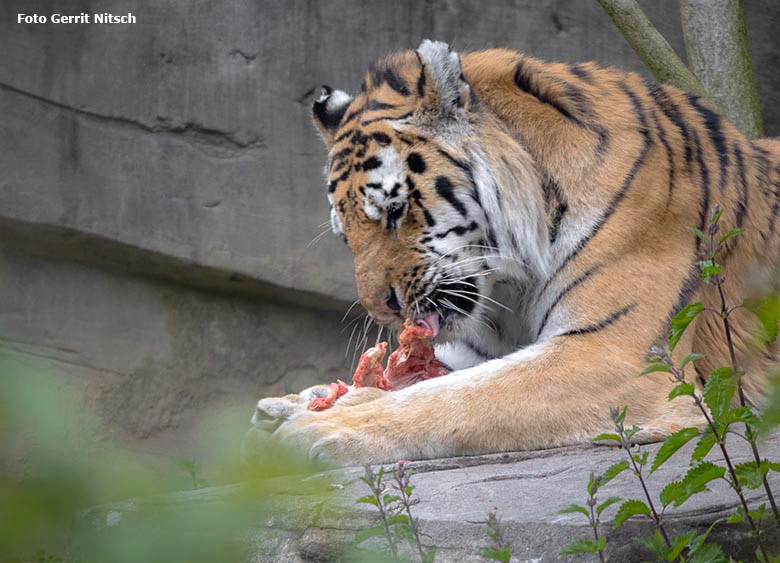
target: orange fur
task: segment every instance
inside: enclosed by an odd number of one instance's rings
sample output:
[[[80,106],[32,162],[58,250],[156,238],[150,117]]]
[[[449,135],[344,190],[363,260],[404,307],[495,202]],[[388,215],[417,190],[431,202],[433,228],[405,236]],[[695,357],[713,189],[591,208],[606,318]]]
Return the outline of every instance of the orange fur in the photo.
[[[700,300],[712,308],[718,305],[714,290],[701,285],[685,290],[696,277],[697,241],[686,227],[700,227],[709,207],[717,202],[724,211],[721,223],[727,230],[739,224],[749,232],[730,242],[722,260],[727,273],[725,288],[733,303],[755,289],[752,280],[770,278],[779,249],[775,218],[780,188],[780,141],[746,139],[732,124],[705,109],[707,104],[669,86],[653,87],[634,74],[590,64],[574,65],[547,63],[504,49],[459,54],[462,82],[435,68],[435,63],[452,64],[438,44],[429,44],[428,51],[442,56],[428,63],[425,49],[392,55],[368,73],[363,91],[348,104],[334,129],[316,118],[329,149],[328,180],[335,183],[333,203],[355,261],[358,292],[364,306],[379,321],[398,325],[402,316],[414,316],[415,291],[420,292],[419,270],[432,268],[432,261],[417,250],[423,231],[433,232],[422,207],[410,202],[406,216],[394,231],[368,216],[357,191],[370,177],[360,164],[384,147],[371,140],[363,147],[353,139],[384,137],[403,159],[415,151],[425,160],[425,171],[415,175],[406,170],[428,212],[459,214],[435,187],[435,178],[449,177],[461,202],[468,194],[469,171],[452,161],[480,154],[494,178],[506,223],[531,222],[536,208],[544,204],[541,227],[562,230],[556,241],[539,243],[540,266],[518,285],[527,295],[529,326],[541,332],[525,339],[517,352],[399,392],[354,397],[322,413],[297,412],[277,430],[279,438],[337,463],[374,462],[555,446],[585,441],[610,427],[609,406],[628,405],[630,421],[644,428],[641,439],[658,439],[680,427],[703,423],[691,401],[666,399],[673,385],[663,373],[639,378],[648,349],[666,333],[670,317],[686,301]],[[675,358],[693,351],[706,356],[698,364],[697,385],[710,369],[728,363],[719,317],[702,314],[677,348]],[[776,362],[773,351],[756,353],[751,348],[755,324],[749,313],[738,310],[732,321],[749,399],[760,402],[765,371]],[[557,293],[563,295],[552,309],[558,324],[551,332],[534,325]],[[541,186],[552,178],[566,205],[542,200]],[[399,287],[400,313],[388,306],[388,287]],[[574,251],[564,246],[571,236]]]

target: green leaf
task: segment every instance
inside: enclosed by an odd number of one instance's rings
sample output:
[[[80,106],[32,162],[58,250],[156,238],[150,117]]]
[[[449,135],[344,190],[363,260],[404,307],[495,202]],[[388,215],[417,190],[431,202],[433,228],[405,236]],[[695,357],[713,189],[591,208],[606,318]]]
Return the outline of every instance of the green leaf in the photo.
[[[729,239],[747,232],[747,230],[743,228],[735,228],[730,231],[721,237],[720,238],[717,243],[717,246],[719,246],[723,243]]]
[[[627,441],[629,441],[635,434],[641,430],[637,425],[634,425],[630,428],[625,430],[624,434]]]
[[[641,544],[654,553],[657,554],[663,555],[666,549],[666,546],[662,536],[657,529],[652,537],[638,537],[633,539]]]
[[[700,434],[698,428],[683,428],[667,437],[662,445],[659,449],[654,459],[650,469],[651,474],[656,470],[664,463],[677,451],[688,442]]]
[[[698,265],[700,269],[702,279],[707,285],[710,281],[711,277],[722,273],[722,266],[713,260],[703,260],[698,262]]]
[[[679,396],[691,396],[694,394],[695,388],[694,384],[690,383],[681,383],[674,387],[667,397],[670,401]]]
[[[356,503],[367,503],[372,504],[376,506],[378,506],[378,502],[376,498],[372,496],[365,496],[357,499]]]
[[[669,350],[671,354],[685,331],[691,322],[704,310],[704,306],[698,302],[688,304],[672,318],[670,331],[668,336]]]
[[[599,546],[594,540],[578,540],[568,545],[565,549],[560,552],[563,555],[571,555],[581,553],[597,553]]]
[[[639,375],[642,376],[652,373],[657,372],[672,372],[671,367],[664,363],[657,362],[659,363],[654,363],[650,365],[642,371]]]
[[[769,469],[768,462],[763,462],[758,466],[754,460],[749,462],[742,463],[734,465],[734,470],[738,480],[741,485],[750,489],[755,489],[759,487],[763,484],[763,480]]]
[[[422,557],[422,563],[434,563],[435,559],[436,551],[437,550],[433,549],[424,553]],[[511,555],[509,553],[509,547],[505,547],[504,550],[506,550],[507,555],[507,559],[497,559],[503,563],[509,563]]]
[[[409,520],[408,516],[404,514],[397,514],[387,518],[387,525],[402,524],[408,524]]]
[[[701,436],[701,437],[693,451],[691,458],[692,463],[700,461],[706,456],[715,444],[716,440],[711,428],[709,426]]]
[[[378,525],[367,529],[359,531],[355,536],[354,540],[354,544],[359,544],[365,541],[370,538],[380,536],[385,534],[385,530],[383,525]]]
[[[712,371],[709,376],[703,390],[703,398],[710,410],[713,418],[717,423],[722,423],[725,415],[730,409],[731,401],[736,390],[737,382],[731,367],[724,367]]]
[[[688,227],[689,231],[694,234],[700,239],[707,244],[709,243],[709,240],[706,234],[699,229],[694,227]]]
[[[629,463],[626,459],[611,466],[601,475],[598,486],[600,487],[604,485],[613,479],[625,470],[629,468]]]
[[[587,490],[589,494],[589,496],[593,497],[598,489],[600,484],[600,477],[593,472],[590,473],[589,481],[587,486]]]
[[[679,507],[692,496],[703,491],[707,490],[706,484],[713,480],[724,477],[725,472],[725,468],[712,464],[714,463],[704,461],[690,469],[684,478],[680,481],[673,499],[675,507]]]
[[[593,442],[602,441],[612,441],[621,442],[619,435],[612,433],[603,433],[593,438]]]
[[[642,501],[632,499],[624,502],[620,507],[614,519],[614,523],[613,525],[614,529],[618,528],[630,518],[634,516],[641,515],[650,516],[651,512],[648,506]]]
[[[727,563],[731,560],[723,553],[722,549],[719,545],[712,543],[703,543],[698,549],[691,553],[689,551],[688,563]]]
[[[747,299],[743,302],[743,306],[754,313],[758,318],[763,328],[762,335],[762,341],[766,344],[773,344],[776,342],[778,330],[778,320],[780,320],[780,298],[777,294],[770,297],[761,299]]]
[[[693,531],[671,538],[671,545],[665,553],[665,557],[666,561],[675,561],[683,550],[687,547],[695,536],[696,532]]]
[[[686,356],[679,365],[679,369],[682,371],[687,364],[698,360],[704,357],[702,354],[691,353]]]
[[[572,513],[577,512],[581,513],[590,518],[590,513],[588,509],[580,505],[572,504],[558,511],[558,514]]]
[[[627,406],[624,406],[622,410],[618,416],[616,420],[616,424],[621,424],[625,419],[627,412]]]
[[[643,467],[646,465],[648,458],[649,454],[649,450],[644,450],[640,455],[636,455],[632,456],[634,460],[635,461],[640,465]]]
[[[753,412],[750,406],[746,406],[742,407],[737,407],[728,411],[724,414],[722,422],[725,424],[730,424],[736,422],[740,422],[754,426],[758,424],[759,420]]]
[[[401,500],[401,497],[399,496],[394,495],[386,494],[383,499],[383,503],[386,507],[387,506],[400,500]]]
[[[720,264],[713,260],[704,260],[698,262],[699,267],[701,272],[701,277],[704,283],[709,283],[711,277],[722,273],[722,268]]]
[[[755,521],[759,521],[770,516],[766,509],[766,504],[762,503],[757,510],[749,511],[750,516]]]
[[[612,496],[600,504],[596,508],[596,513],[599,517],[603,511],[608,507],[622,500],[621,497]]]
[[[510,549],[507,545],[503,547],[498,549],[487,548],[483,547],[478,551],[478,555],[479,555],[485,558],[497,561],[504,563],[509,563],[511,558],[511,554]]]
[[[661,491],[659,495],[659,498],[663,506],[665,507],[672,503],[681,493],[682,485],[680,481],[672,481],[665,486]]]
[[[745,513],[743,508],[739,507],[736,513],[729,516],[725,521],[726,523],[730,524],[743,523],[745,520]]]

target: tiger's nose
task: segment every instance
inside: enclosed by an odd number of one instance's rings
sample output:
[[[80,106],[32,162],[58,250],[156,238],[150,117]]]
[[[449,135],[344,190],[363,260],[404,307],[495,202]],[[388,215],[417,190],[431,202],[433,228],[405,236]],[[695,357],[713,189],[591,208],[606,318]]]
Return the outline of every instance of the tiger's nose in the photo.
[[[389,310],[393,311],[396,314],[400,313],[401,309],[401,306],[398,300],[397,294],[394,288],[390,285],[388,296],[386,299],[385,303]]]

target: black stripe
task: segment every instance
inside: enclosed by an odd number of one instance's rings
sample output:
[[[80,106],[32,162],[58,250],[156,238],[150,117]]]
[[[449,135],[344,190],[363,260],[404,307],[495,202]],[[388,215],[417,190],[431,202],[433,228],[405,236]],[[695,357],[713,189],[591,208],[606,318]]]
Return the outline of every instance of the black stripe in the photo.
[[[661,123],[657,113],[654,109],[651,114],[657,133],[659,139],[664,147],[666,153],[669,170],[668,175],[668,189],[667,210],[675,187],[675,168],[674,163],[673,150],[667,138],[665,129]]]
[[[477,223],[472,221],[469,225],[465,226],[459,225],[451,228],[444,232],[435,234],[435,237],[441,239],[446,237],[451,233],[455,233],[456,235],[461,236],[466,233],[476,230],[478,227]]]
[[[366,104],[364,109],[367,111],[379,110],[388,109],[393,109],[397,107],[396,105],[378,101],[379,100],[369,100]]]
[[[346,147],[333,155],[333,161],[337,161],[343,158],[352,153],[354,149],[351,147]]]
[[[549,105],[555,109],[562,115],[578,125],[582,125],[578,117],[574,116],[568,109],[561,104],[559,100],[555,100],[540,92],[536,86],[532,84],[530,70],[528,69],[525,61],[522,60],[517,63],[514,79],[516,84],[520,89],[534,97],[543,103]]]
[[[425,92],[426,76],[425,70],[425,66],[419,53],[416,50],[415,53],[421,66],[420,75],[417,81],[417,90],[419,97],[423,97]]]
[[[701,284],[701,275],[698,268],[696,254],[696,245],[694,245],[694,260],[689,266],[689,273],[688,277],[684,279],[678,295],[678,299],[669,316],[667,326],[671,323],[671,319],[681,311],[691,300],[694,294]]]
[[[653,85],[648,88],[651,95],[658,106],[664,114],[679,130],[684,142],[684,156],[686,164],[686,170],[690,173],[695,153],[699,167],[701,180],[700,187],[702,199],[700,209],[700,231],[705,228],[710,197],[709,176],[708,169],[702,157],[697,132],[689,130],[685,120],[680,112],[679,108],[671,99],[668,94],[662,86]],[[697,248],[699,243],[695,237]]]
[[[348,169],[337,178],[329,183],[328,187],[329,193],[333,193],[336,189],[339,183],[346,180],[349,176],[352,169]]]
[[[722,129],[720,116],[714,111],[700,103],[700,97],[693,94],[687,94],[686,96],[690,104],[699,114],[703,119],[718,156],[720,167],[720,191],[723,195],[726,185],[726,170],[729,164],[728,147]]]
[[[736,162],[737,172],[739,179],[739,188],[736,214],[736,225],[739,229],[743,225],[748,203],[748,190],[743,156],[738,144],[736,142],[733,146],[733,150]]]
[[[463,216],[467,216],[467,212],[466,208],[460,200],[455,196],[452,184],[447,177],[443,176],[436,177],[435,185],[437,193],[444,199],[457,211]]]
[[[570,72],[574,75],[586,82],[592,84],[594,81],[592,74],[580,64],[570,64],[569,67]]]
[[[362,127],[373,123],[378,121],[387,120],[399,120],[404,119],[412,115],[414,111],[410,111],[398,116],[387,115],[365,120],[360,122]]]
[[[410,189],[412,190],[410,193],[414,201],[422,211],[424,216],[425,221],[428,227],[434,227],[436,224],[436,222],[426,207],[422,204],[422,196],[419,190],[415,189],[411,185]],[[407,180],[407,184],[409,183]]]
[[[470,176],[472,174],[472,170],[471,166],[467,161],[458,159],[453,156],[446,151],[440,148],[437,148],[437,152],[449,160],[453,164],[458,167]]]
[[[467,339],[463,339],[462,341],[474,354],[483,359],[486,360],[492,359],[494,356],[489,355],[480,348],[474,343]]]
[[[354,130],[350,129],[341,134],[337,137],[335,138],[334,143],[335,144],[343,140],[353,134]]]
[[[567,336],[587,334],[597,332],[611,325],[634,309],[637,304],[631,304],[613,313],[608,317],[598,322],[578,329],[574,329],[561,334],[561,336]]]
[[[385,146],[390,145],[391,141],[390,137],[386,134],[381,132],[375,132],[370,135],[380,146]]]
[[[609,204],[591,231],[577,243],[574,249],[569,253],[544,286],[543,293],[552,281],[578,253],[584,250],[587,245],[611,217],[627,194],[637,174],[642,166],[653,143],[648,127],[647,121],[640,100],[626,85],[622,83],[621,87],[632,103],[636,115],[640,124],[639,131],[643,137],[643,145],[639,154],[625,178],[620,189],[612,198]]]
[[[409,94],[408,88],[404,81],[397,74],[394,69],[387,67],[372,67],[369,71],[373,87],[378,87],[385,82],[391,89],[404,96],[408,96]]]
[[[684,119],[681,114],[678,107],[669,97],[666,91],[661,86],[655,85],[649,85],[648,88],[651,96],[662,112],[679,130],[684,142],[684,157],[688,171],[692,162],[693,154],[690,133]]]
[[[545,203],[548,208],[548,213],[552,213],[552,219],[549,231],[549,239],[551,243],[555,242],[559,233],[561,223],[565,214],[568,209],[568,202],[558,183],[554,178],[547,176],[542,187],[544,194]],[[554,213],[550,212],[554,202],[556,206]]]
[[[698,134],[695,130],[691,131],[695,155],[696,153],[696,160],[700,170],[701,186],[703,200],[700,207],[700,222],[699,229],[703,231],[705,229],[709,207],[710,195],[709,172],[707,165],[703,158],[703,153]]]
[[[350,112],[341,124],[342,126],[348,123],[358,116],[363,111],[363,107],[360,107]]]
[[[776,178],[775,193],[775,201],[774,201],[770,212],[769,225],[769,235],[772,235],[774,233],[777,215],[780,207],[780,165],[779,163],[775,169]]]
[[[568,284],[555,298],[544,314],[537,335],[537,339],[540,336],[544,329],[551,313],[567,293],[586,280],[601,267],[601,263],[590,268],[577,278]]]

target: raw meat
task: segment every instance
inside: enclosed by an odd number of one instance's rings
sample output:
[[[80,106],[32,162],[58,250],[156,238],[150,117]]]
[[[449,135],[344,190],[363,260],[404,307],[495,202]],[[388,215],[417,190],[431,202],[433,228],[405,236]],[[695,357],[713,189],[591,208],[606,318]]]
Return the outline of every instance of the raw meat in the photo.
[[[406,320],[399,336],[399,346],[388,358],[387,367],[383,369],[382,365],[387,349],[387,342],[381,342],[366,351],[361,357],[353,377],[353,387],[375,387],[388,391],[403,389],[420,381],[448,374],[447,368],[435,358],[432,341],[439,331],[438,316],[432,314],[424,320],[412,321]],[[314,399],[308,403],[308,409],[318,411],[330,408],[338,398],[347,393],[349,388],[339,379],[336,383],[330,383],[327,397]]]
[[[307,409],[314,411],[321,411],[329,408],[334,404],[337,399],[347,393],[349,389],[347,385],[342,380],[338,380],[335,382],[329,384],[327,396],[311,400],[308,404]]]
[[[439,360],[435,358],[432,343],[434,330],[426,324],[409,323],[408,320],[399,336],[399,347],[389,356],[384,375],[388,389],[395,390],[402,389],[423,380],[445,375],[448,371]]]
[[[361,356],[356,370],[353,376],[353,386],[358,387],[376,387],[385,390],[389,390],[385,378],[384,369],[382,364],[387,350],[388,342],[380,342],[374,347],[370,348]]]

